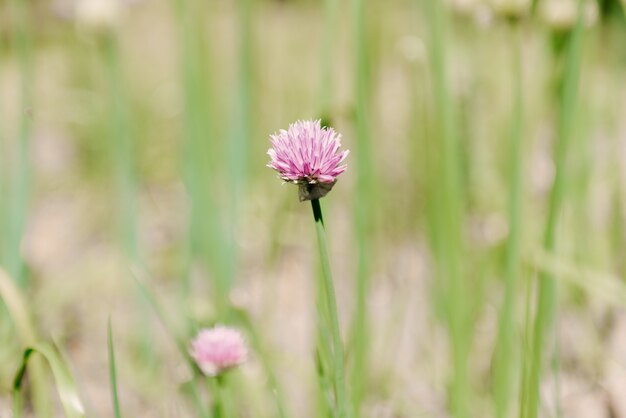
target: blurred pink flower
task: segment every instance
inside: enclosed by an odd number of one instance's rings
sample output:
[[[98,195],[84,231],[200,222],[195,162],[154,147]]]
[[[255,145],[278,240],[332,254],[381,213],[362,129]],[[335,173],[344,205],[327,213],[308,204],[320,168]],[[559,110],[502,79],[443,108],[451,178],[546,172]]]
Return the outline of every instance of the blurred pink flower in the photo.
[[[223,326],[217,326],[213,328],[200,330],[196,338],[192,341],[190,354],[202,371],[208,376],[215,376],[228,369],[236,366],[244,362],[247,357],[247,349],[245,341],[241,333],[235,329]]]
[[[267,152],[271,159],[267,166],[277,171],[284,181],[300,185],[300,200],[308,200],[323,197],[332,187],[336,181],[338,176],[346,170],[346,165],[341,165],[349,153],[349,150],[339,151],[341,135],[332,128],[321,127],[321,120],[298,121],[290,125],[288,130],[282,130],[271,136],[272,147]]]

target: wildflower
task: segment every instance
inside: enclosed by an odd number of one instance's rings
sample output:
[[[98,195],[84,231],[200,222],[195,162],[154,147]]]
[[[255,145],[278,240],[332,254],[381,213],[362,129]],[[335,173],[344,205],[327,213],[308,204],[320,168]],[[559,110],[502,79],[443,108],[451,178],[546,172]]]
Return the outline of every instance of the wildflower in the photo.
[[[241,364],[247,359],[247,348],[243,337],[241,333],[235,329],[223,326],[217,326],[213,328],[201,330],[192,342],[190,354],[204,374],[208,376],[216,376],[226,370]]]
[[[271,159],[267,166],[277,171],[285,182],[296,184],[301,188],[299,196],[301,201],[318,199],[326,195],[332,188],[336,182],[338,176],[346,170],[346,165],[340,165],[350,152],[346,150],[339,152],[341,135],[335,132],[333,128],[322,127],[320,120],[298,121],[290,125],[288,130],[282,130],[271,136],[272,147],[267,152]]]

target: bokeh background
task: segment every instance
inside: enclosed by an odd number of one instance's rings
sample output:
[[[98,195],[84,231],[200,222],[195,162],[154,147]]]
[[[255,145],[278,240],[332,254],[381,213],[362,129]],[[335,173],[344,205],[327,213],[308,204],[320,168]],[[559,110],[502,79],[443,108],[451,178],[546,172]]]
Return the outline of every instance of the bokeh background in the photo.
[[[107,319],[112,318],[121,405],[127,417],[196,417],[186,386],[192,375],[174,340],[189,338],[198,327],[234,320],[224,313],[233,307],[247,318],[246,336],[253,342],[250,361],[235,372],[232,394],[239,417],[276,417],[275,390],[285,402],[285,416],[302,418],[326,416],[315,365],[317,248],[309,205],[297,201],[297,188],[282,183],[266,166],[270,134],[299,119],[318,119],[342,133],[350,167],[323,201],[348,367],[348,386],[363,417],[465,417],[520,416],[536,316],[548,318],[542,353],[539,417],[626,418],[626,228],[624,191],[626,144],[626,19],[619,0],[570,1],[458,0],[325,0],[5,0],[0,3],[0,255],[6,275],[21,291],[40,339],[56,343],[70,367],[89,417],[113,417],[107,358]],[[27,342],[9,308],[0,310],[0,417],[11,417],[11,384]],[[536,309],[542,283],[552,283],[555,290],[547,313]],[[39,414],[62,416],[51,377],[43,377],[53,402]],[[506,367],[497,363],[498,340],[507,347]],[[165,321],[146,298],[145,288],[159,301]],[[506,396],[494,370],[506,369]],[[552,230],[554,245],[543,239]]]

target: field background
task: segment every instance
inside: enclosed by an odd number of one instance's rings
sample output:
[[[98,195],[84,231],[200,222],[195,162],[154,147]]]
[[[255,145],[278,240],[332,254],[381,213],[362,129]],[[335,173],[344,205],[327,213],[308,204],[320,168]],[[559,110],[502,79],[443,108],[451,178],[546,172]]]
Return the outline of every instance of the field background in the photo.
[[[314,358],[317,248],[309,204],[297,202],[297,188],[282,183],[266,166],[269,135],[298,119],[319,118],[342,133],[350,167],[323,201],[348,368],[348,385],[364,417],[492,417],[504,401],[506,416],[519,416],[522,376],[528,368],[539,287],[550,282],[556,289],[545,317],[548,324],[540,364],[540,417],[626,418],[626,164],[626,21],[619,1],[595,1],[578,27],[575,16],[558,23],[543,14],[542,3],[569,3],[540,0],[533,11],[520,20],[483,1],[396,0],[380,1],[230,0],[0,1],[0,261],[9,278],[21,291],[40,339],[56,343],[70,367],[89,417],[113,417],[107,358],[107,320],[112,319],[121,406],[126,417],[193,417],[196,413],[184,386],[192,376],[175,342],[136,283],[138,277],[161,304],[169,329],[186,341],[197,327],[230,320],[225,307],[235,306],[250,317],[251,360],[234,373],[231,391],[239,417],[275,417],[272,370],[286,406],[286,416],[301,418],[324,416]],[[0,418],[11,416],[11,385],[26,344],[22,326],[3,305],[0,309]],[[43,377],[53,402],[39,414],[62,417],[51,377]],[[506,366],[494,366],[498,338],[508,344]],[[493,374],[498,367],[505,369],[510,387],[503,396]],[[545,245],[544,234],[553,227],[555,245]],[[555,173],[561,172],[555,203]]]

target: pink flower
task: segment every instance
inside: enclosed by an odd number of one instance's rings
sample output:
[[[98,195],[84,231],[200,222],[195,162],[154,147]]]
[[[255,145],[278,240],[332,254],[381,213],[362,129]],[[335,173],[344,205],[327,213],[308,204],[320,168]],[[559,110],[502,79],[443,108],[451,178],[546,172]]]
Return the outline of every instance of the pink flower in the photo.
[[[223,326],[217,326],[210,329],[204,329],[199,332],[196,338],[192,341],[190,354],[204,374],[211,376],[215,376],[228,369],[239,365],[245,361],[247,357],[247,348],[243,337],[241,333],[235,329]]]
[[[300,200],[318,199],[328,193],[336,181],[338,176],[345,171],[347,166],[341,164],[349,154],[349,150],[339,152],[341,135],[337,133],[331,128],[321,127],[321,120],[298,121],[290,125],[287,131],[282,130],[271,136],[272,147],[267,152],[271,159],[267,166],[277,171],[284,181],[300,185]]]

